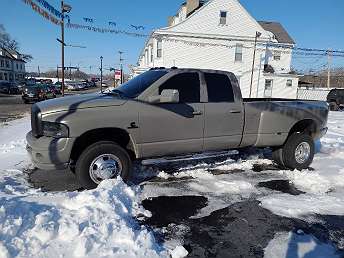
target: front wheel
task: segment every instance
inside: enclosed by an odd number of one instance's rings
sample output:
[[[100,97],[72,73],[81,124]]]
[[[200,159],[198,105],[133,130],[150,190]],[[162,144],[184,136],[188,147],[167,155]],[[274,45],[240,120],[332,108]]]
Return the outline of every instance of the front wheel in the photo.
[[[103,180],[112,179],[121,176],[124,181],[127,182],[130,180],[131,170],[131,160],[126,150],[117,144],[112,142],[102,141],[91,145],[83,152],[77,161],[75,169],[75,173],[78,180],[85,189],[93,189],[97,187]]]
[[[313,161],[314,156],[315,152],[314,142],[313,138],[309,135],[304,133],[294,133],[289,137],[284,146],[278,149],[274,150],[272,155],[274,160],[281,166],[286,168],[293,169],[301,170],[309,168],[309,167]]]

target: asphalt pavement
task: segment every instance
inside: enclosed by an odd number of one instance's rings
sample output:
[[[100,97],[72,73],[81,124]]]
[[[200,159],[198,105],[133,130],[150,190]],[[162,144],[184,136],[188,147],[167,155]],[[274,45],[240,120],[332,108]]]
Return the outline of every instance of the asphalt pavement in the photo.
[[[32,104],[24,104],[22,100],[21,95],[13,95],[1,94],[0,92],[0,122],[8,122],[8,121],[21,118],[26,115],[30,113],[31,108]],[[83,91],[71,92],[67,92],[66,95],[84,94],[91,93],[99,91],[99,88],[94,88],[87,90]],[[60,97],[62,96],[57,96]]]

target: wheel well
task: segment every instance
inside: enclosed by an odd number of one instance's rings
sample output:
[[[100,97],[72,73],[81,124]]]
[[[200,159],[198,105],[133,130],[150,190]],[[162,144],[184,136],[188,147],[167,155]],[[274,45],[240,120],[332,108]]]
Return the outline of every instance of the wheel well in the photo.
[[[87,132],[78,137],[75,142],[72,149],[71,156],[71,162],[72,164],[76,162],[83,151],[89,146],[97,142],[102,141],[111,141],[115,142],[128,151],[129,154],[132,159],[135,159],[135,152],[133,147],[131,141],[129,134],[125,130],[117,128],[103,128],[99,129],[95,129]]]
[[[318,127],[315,121],[311,119],[306,119],[298,122],[292,127],[289,133],[289,136],[293,134],[298,132],[301,133],[306,133],[311,136],[314,137],[318,130]]]

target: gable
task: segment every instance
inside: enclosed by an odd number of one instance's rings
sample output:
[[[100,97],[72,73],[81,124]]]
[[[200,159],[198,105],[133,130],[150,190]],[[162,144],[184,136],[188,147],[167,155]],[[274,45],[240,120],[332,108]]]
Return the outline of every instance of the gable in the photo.
[[[256,32],[257,31],[262,33],[262,38],[269,38],[268,34],[260,25],[246,10],[237,0],[211,0],[205,4],[182,22],[176,25],[159,30],[161,31],[185,33],[192,33],[214,35],[219,35],[241,37],[254,37]],[[227,25],[220,25],[220,14],[221,10],[227,12]]]

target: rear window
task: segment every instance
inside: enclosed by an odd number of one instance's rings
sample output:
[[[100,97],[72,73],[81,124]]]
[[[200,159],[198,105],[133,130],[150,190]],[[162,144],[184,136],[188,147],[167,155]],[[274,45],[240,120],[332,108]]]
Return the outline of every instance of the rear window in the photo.
[[[207,86],[208,96],[208,102],[234,102],[234,98],[233,89],[230,80],[227,75],[223,74],[209,73],[205,73],[205,78]]]

